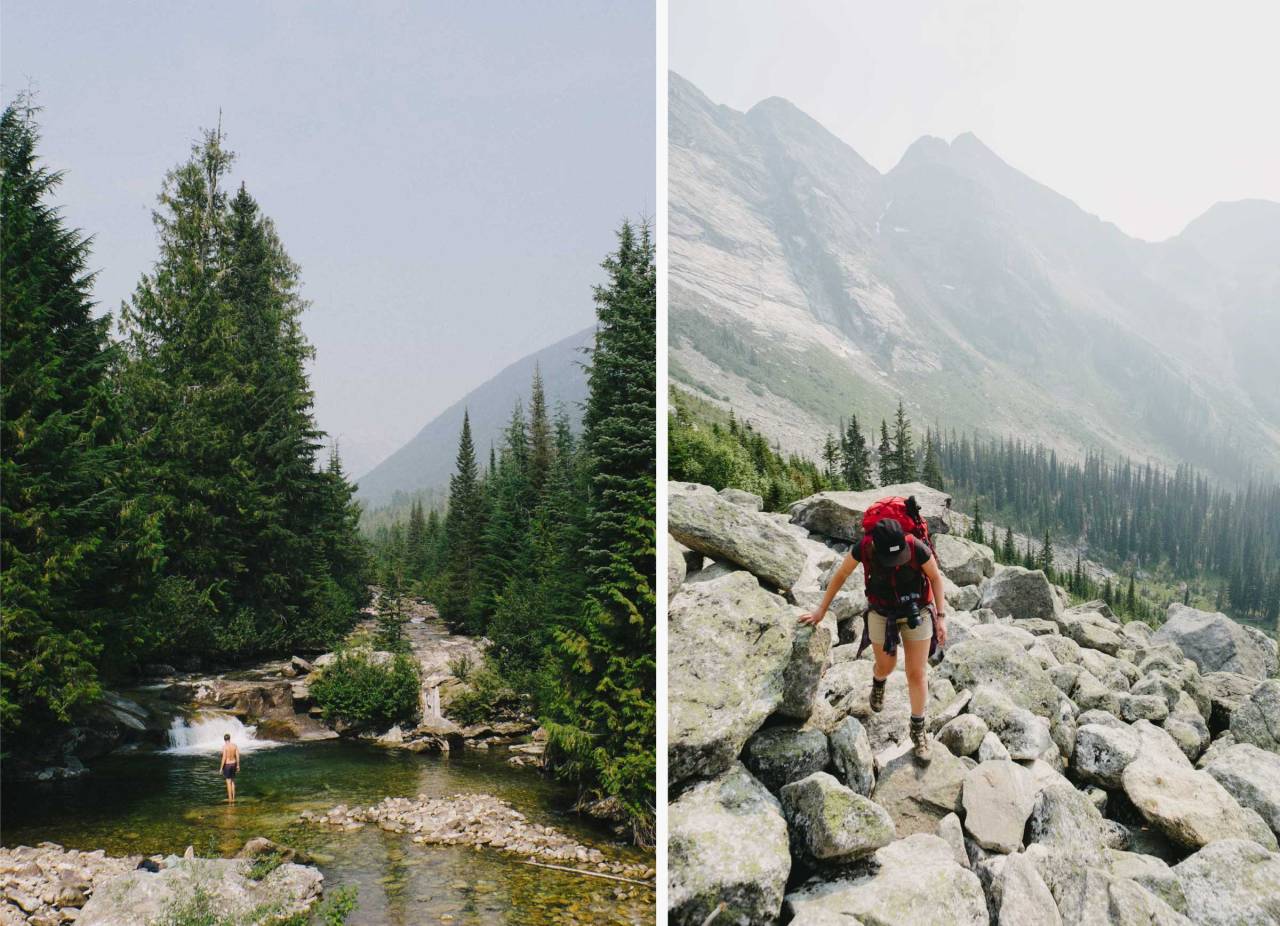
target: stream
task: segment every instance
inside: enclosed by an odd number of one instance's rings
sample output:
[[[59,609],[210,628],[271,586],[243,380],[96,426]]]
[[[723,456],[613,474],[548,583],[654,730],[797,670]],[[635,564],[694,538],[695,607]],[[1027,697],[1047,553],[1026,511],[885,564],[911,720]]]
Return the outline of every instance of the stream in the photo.
[[[297,819],[302,810],[378,803],[384,796],[439,797],[481,792],[504,799],[534,822],[552,825],[582,842],[600,848],[609,859],[652,866],[654,857],[628,846],[607,830],[568,812],[573,792],[531,770],[508,767],[506,749],[458,751],[446,756],[409,753],[345,739],[283,744],[262,743],[234,717],[213,717],[191,724],[175,720],[167,749],[141,749],[96,760],[89,775],[67,781],[6,784],[0,842],[6,846],[52,841],[69,848],[104,849],[112,855],[183,853],[189,844],[201,856],[232,856],[250,837],[262,835],[308,851],[316,856],[327,890],[349,885],[358,886],[358,905],[350,924],[451,924],[652,923],[655,918],[654,895],[651,889],[526,865],[519,858],[488,849],[414,844],[408,835],[389,833],[370,825],[350,833],[304,824]],[[236,804],[229,806],[217,764],[223,731],[231,733],[243,752]],[[619,900],[618,889],[628,889],[633,896]]]

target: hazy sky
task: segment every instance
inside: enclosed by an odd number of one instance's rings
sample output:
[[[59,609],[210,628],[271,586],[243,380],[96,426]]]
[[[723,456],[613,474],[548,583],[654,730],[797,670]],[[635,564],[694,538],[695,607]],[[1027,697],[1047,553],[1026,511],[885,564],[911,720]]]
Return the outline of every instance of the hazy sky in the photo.
[[[1280,201],[1280,103],[1280,3],[1264,0],[1212,3],[1163,0],[1076,0],[1070,4],[1005,0],[961,3],[887,3],[880,0],[737,0],[670,0],[670,66],[717,101],[742,110],[769,96],[786,97],[838,135],[881,171],[890,170],[913,140],[927,133],[949,139],[971,130],[1007,162],[1133,236],[1155,241],[1171,236],[1217,201],[1256,197]]]
[[[150,214],[165,171],[185,158],[200,129],[221,122],[239,159],[235,170],[276,223],[312,302],[303,325],[318,353],[313,375],[319,425],[340,438],[348,469],[359,475],[414,434],[429,419],[505,365],[592,323],[591,288],[620,220],[655,211],[655,14],[652,0],[529,3],[235,2],[4,0],[1,81],[6,102],[31,83],[43,108],[43,156],[68,174],[60,197],[68,221],[96,237],[92,257],[101,309],[114,311],[156,255]]]

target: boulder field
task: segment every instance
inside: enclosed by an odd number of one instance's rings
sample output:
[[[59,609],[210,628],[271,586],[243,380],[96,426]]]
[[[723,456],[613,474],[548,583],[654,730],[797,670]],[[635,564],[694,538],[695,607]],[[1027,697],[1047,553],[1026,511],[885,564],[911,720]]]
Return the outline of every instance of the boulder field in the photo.
[[[787,514],[768,513],[751,493],[673,482],[669,515],[669,921],[673,923],[1013,926],[1017,924],[1280,924],[1280,690],[1276,641],[1229,618],[1174,604],[1160,628],[1120,622],[1103,601],[1074,603],[1040,571],[998,565],[990,548],[949,533],[951,497],[921,484],[819,494],[794,503]],[[907,685],[901,668],[889,679],[883,712],[869,711],[870,651],[855,657],[865,599],[856,573],[817,628],[798,626],[796,617],[817,605],[842,556],[859,540],[862,512],[880,496],[914,494],[921,501],[947,582],[950,642],[929,672],[928,725],[934,735],[933,762],[921,766],[909,751]]]

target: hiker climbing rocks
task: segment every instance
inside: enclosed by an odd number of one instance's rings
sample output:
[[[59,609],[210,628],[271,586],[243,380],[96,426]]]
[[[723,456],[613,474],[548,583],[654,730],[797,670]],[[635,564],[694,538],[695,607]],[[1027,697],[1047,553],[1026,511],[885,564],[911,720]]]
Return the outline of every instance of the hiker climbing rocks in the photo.
[[[863,516],[863,540],[846,555],[830,580],[819,608],[799,618],[800,622],[817,626],[837,593],[856,568],[862,564],[868,605],[858,656],[869,643],[874,651],[873,683],[870,695],[870,708],[877,713],[883,708],[885,682],[896,666],[899,639],[903,645],[911,711],[910,733],[915,757],[924,763],[930,760],[930,742],[925,726],[928,658],[946,642],[944,581],[934,556],[927,526],[914,498],[889,497],[873,504]]]

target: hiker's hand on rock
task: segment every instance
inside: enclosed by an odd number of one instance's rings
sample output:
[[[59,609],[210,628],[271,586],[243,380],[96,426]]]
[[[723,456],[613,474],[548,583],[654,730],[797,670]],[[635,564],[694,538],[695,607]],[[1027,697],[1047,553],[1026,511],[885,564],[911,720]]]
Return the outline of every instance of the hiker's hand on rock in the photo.
[[[819,624],[825,616],[823,612],[815,611],[803,615],[798,618],[799,623],[815,626]]]

